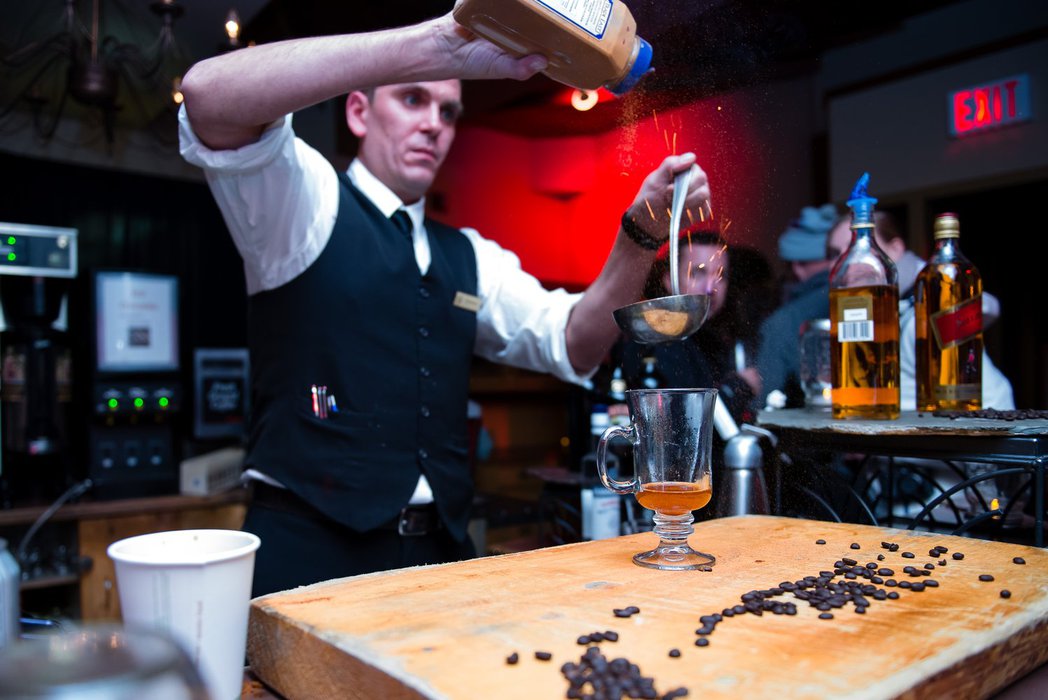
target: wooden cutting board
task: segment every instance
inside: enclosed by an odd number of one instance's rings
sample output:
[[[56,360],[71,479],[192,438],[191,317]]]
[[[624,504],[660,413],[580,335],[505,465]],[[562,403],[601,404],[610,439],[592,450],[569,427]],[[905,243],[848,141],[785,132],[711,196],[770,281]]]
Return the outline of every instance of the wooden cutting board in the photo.
[[[576,639],[597,631],[615,630],[619,641],[598,644],[606,658],[625,657],[651,678],[660,694],[683,686],[692,698],[981,698],[1048,661],[1048,550],[979,540],[858,525],[761,516],[745,516],[700,522],[690,542],[718,558],[712,571],[667,572],[633,565],[631,555],[654,545],[655,535],[648,533],[431,567],[421,567],[336,580],[254,599],[249,622],[248,656],[252,669],[267,684],[290,700],[322,698],[564,698],[569,685],[559,668],[566,662],[578,663],[585,649]],[[797,603],[796,615],[739,615],[721,620],[704,648],[695,645],[700,618],[739,604],[741,594],[829,571],[841,557],[894,569],[896,581],[937,580],[941,585],[918,592],[894,587],[900,598],[872,602],[861,615],[851,606],[833,611],[833,620],[818,619],[819,611],[786,592],[774,599]],[[921,566],[935,562],[931,577],[913,578],[903,573],[903,566]],[[627,618],[615,617],[614,609],[640,607],[639,613]],[[933,558],[928,551],[939,544],[950,552]],[[882,541],[901,545],[896,553],[882,548]],[[550,661],[537,660],[535,651],[551,652]],[[514,651],[520,656],[516,666],[505,661]],[[994,582],[979,581],[981,574],[993,574]]]

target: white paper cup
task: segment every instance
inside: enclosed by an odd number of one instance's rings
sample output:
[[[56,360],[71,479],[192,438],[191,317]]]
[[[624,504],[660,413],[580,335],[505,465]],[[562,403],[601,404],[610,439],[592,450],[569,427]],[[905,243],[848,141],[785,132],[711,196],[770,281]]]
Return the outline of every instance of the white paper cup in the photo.
[[[169,633],[182,645],[201,673],[214,700],[232,700],[241,698],[248,617],[255,553],[261,542],[254,534],[231,530],[184,530],[159,532],[129,538],[113,543],[107,551],[115,566],[124,626],[159,629]]]

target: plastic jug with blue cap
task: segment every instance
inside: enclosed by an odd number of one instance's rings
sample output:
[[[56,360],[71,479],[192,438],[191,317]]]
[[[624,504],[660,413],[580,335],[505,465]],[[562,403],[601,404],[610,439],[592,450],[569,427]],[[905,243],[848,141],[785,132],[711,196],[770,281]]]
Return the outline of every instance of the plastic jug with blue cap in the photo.
[[[633,88],[650,68],[653,48],[636,33],[636,23],[628,8],[619,0],[465,0],[454,7],[455,20],[476,34],[517,56],[540,54],[547,58],[548,66],[544,72],[548,77],[572,87],[589,90],[604,87],[619,96]]]

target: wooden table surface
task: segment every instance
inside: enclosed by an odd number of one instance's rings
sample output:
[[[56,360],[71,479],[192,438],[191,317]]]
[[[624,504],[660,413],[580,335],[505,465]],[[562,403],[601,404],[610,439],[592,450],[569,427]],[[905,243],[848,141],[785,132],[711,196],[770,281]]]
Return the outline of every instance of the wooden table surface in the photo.
[[[665,572],[635,566],[629,557],[655,543],[650,533],[436,566],[414,568],[331,581],[253,600],[247,649],[251,668],[258,678],[285,698],[565,698],[569,686],[560,669],[565,662],[578,663],[586,648],[576,638],[597,631],[616,630],[619,640],[596,645],[609,660],[621,656],[638,665],[641,675],[652,678],[659,693],[686,687],[690,697],[875,698],[986,698],[1048,661],[1048,553],[1042,549],[920,532],[762,516],[741,516],[698,523],[691,542],[719,558],[712,571]],[[796,615],[743,614],[721,620],[704,648],[695,645],[700,618],[741,603],[740,595],[829,570],[844,557],[893,569],[896,581],[939,581],[922,592],[878,585],[900,595],[896,600],[872,600],[862,615],[852,606],[833,610],[833,619],[819,619],[819,611],[787,592],[771,599],[796,603]],[[902,567],[921,567],[933,563],[932,575],[912,579]],[[641,610],[630,618],[616,617],[612,611],[633,605]],[[939,544],[950,552],[932,558],[928,551]],[[535,651],[550,652],[550,661],[536,659]],[[882,542],[899,544],[898,552],[883,549]],[[514,666],[505,661],[515,651],[521,660]]]

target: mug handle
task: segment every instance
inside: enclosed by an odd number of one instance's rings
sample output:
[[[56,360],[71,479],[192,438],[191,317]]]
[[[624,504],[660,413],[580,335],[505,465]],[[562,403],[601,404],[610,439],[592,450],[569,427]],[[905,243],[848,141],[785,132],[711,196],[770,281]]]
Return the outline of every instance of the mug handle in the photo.
[[[635,493],[639,482],[636,476],[628,482],[620,481],[611,478],[607,473],[606,462],[607,451],[610,440],[616,437],[622,437],[633,443],[632,437],[634,433],[633,425],[627,427],[621,426],[613,426],[606,429],[599,439],[596,454],[596,459],[598,474],[603,485],[608,489],[616,493],[625,495]]]

